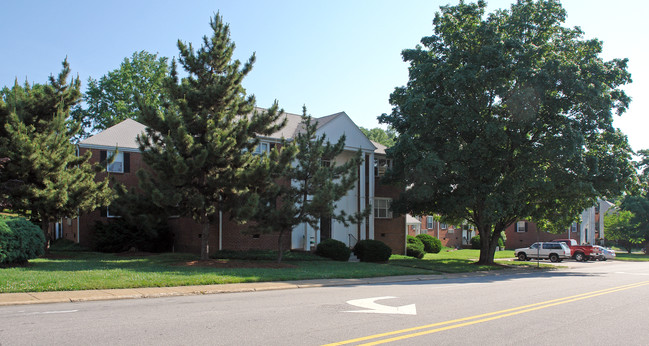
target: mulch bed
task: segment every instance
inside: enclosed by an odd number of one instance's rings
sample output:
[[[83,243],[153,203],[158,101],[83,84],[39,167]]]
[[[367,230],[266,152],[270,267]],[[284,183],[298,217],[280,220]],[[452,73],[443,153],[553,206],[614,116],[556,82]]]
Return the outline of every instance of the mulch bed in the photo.
[[[282,262],[282,263],[263,261],[246,261],[234,260],[212,259],[207,260],[198,260],[183,262],[176,264],[179,266],[202,267],[219,268],[268,268],[272,269],[289,268],[294,268],[298,267],[295,265]]]
[[[73,257],[69,255],[67,255],[56,253],[50,252],[46,252],[46,253],[39,257],[39,258],[52,259],[56,260],[57,259],[69,259]]]

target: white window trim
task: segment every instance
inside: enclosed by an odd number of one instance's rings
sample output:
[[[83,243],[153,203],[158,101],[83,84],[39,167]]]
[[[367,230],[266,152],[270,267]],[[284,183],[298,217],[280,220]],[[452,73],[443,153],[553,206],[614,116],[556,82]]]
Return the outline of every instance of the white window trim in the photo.
[[[121,218],[121,216],[117,215],[112,215],[111,216],[109,207],[106,207],[106,217],[109,218]]]
[[[374,211],[374,218],[383,219],[390,219],[394,216],[392,216],[392,212],[390,208],[391,207],[392,199],[390,198],[385,198],[375,197],[374,199],[374,203],[373,207]],[[381,210],[385,210],[385,215],[387,216],[379,216]],[[385,206],[379,205],[379,201],[388,203]]]
[[[124,154],[123,152],[119,152],[117,153],[114,161],[110,162],[113,157],[114,153],[115,152],[108,152],[107,157],[108,162],[109,162],[106,167],[107,172],[116,173],[124,173]],[[113,169],[114,165],[117,166],[118,163],[119,165],[119,170],[117,169]]]
[[[264,153],[269,153],[270,149],[270,143],[265,141],[260,141],[256,147],[252,154],[255,155],[261,155]]]
[[[432,229],[434,225],[434,221],[433,216],[427,216],[426,219],[426,228],[428,229]]]
[[[525,233],[526,231],[526,221],[518,221],[516,224],[516,232],[519,233]],[[520,227],[522,224],[522,228]]]

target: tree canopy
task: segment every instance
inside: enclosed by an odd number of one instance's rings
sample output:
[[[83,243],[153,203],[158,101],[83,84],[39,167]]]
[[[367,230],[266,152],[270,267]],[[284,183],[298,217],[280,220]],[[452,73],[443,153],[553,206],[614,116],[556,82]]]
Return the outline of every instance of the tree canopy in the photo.
[[[145,163],[150,167],[152,172],[142,171],[138,172],[144,191],[150,191],[153,202],[162,207],[175,207],[180,215],[189,216],[202,225],[201,259],[208,259],[210,224],[219,216],[219,211],[226,212],[236,208],[245,208],[255,205],[256,200],[236,198],[250,189],[245,175],[260,163],[253,154],[258,142],[257,135],[269,135],[283,126],[276,103],[266,111],[256,111],[254,97],[247,94],[241,84],[244,77],[251,71],[255,58],[254,54],[243,66],[239,60],[233,60],[234,44],[230,39],[229,25],[223,23],[221,15],[216,14],[210,22],[212,33],[211,37],[204,36],[202,46],[195,51],[192,44],[177,42],[180,53],[179,62],[188,75],[179,80],[175,60],[171,65],[171,71],[164,81],[164,90],[168,99],[160,108],[142,98],[142,118],[147,126],[146,134],[138,139]]]
[[[17,182],[12,188],[5,191],[10,208],[40,223],[45,233],[49,223],[57,221],[64,217],[74,217],[82,213],[91,211],[102,205],[107,205],[110,198],[110,192],[107,180],[95,182],[95,168],[89,164],[90,152],[83,156],[77,156],[76,148],[69,139],[79,131],[79,127],[67,120],[70,114],[70,108],[80,101],[80,83],[78,78],[67,81],[70,71],[68,63],[64,61],[62,70],[58,77],[50,76],[49,83],[20,86],[16,83],[12,89],[4,88],[0,102],[0,115],[2,115],[3,135],[0,139],[0,150],[9,157],[0,175],[2,182],[12,181]]]
[[[396,139],[396,133],[391,127],[386,130],[378,127],[377,128],[367,129],[361,126],[360,129],[365,135],[369,139],[373,141],[381,144],[389,148],[393,146]]]
[[[79,137],[85,137],[114,125],[128,118],[142,122],[139,104],[143,103],[153,107],[160,107],[163,102],[163,81],[169,71],[169,65],[167,57],[161,57],[143,50],[135,53],[129,58],[125,58],[118,68],[103,76],[98,80],[89,77],[87,89],[84,95],[85,108],[78,107],[72,111],[72,117],[82,125],[82,131]]]
[[[630,161],[631,150],[624,135],[612,126],[613,113],[622,114],[631,101],[620,87],[631,81],[626,59],[602,60],[602,42],[596,39],[584,39],[581,29],[563,27],[566,13],[557,0],[519,0],[508,9],[485,14],[486,3],[482,1],[442,7],[433,20],[434,34],[423,38],[416,48],[403,50],[403,59],[409,63],[409,83],[391,93],[392,113],[381,115],[380,121],[393,127],[399,134],[396,144],[387,152],[395,161],[389,178],[410,186],[392,206],[399,211],[417,214],[440,214],[466,219],[478,229],[481,241],[480,263],[491,265],[500,233],[516,219],[526,219],[560,228],[567,226],[584,209],[593,205],[597,197],[617,196],[630,184],[633,171]]]
[[[635,246],[639,246],[646,241],[645,236],[640,228],[639,224],[634,222],[635,214],[630,211],[620,210],[613,213],[610,213],[605,216],[604,222],[605,232],[607,244],[614,242],[619,246],[626,249],[629,254]]]

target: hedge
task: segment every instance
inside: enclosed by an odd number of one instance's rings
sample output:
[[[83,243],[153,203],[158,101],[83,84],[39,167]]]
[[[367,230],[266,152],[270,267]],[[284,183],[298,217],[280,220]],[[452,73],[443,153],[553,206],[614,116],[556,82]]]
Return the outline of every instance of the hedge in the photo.
[[[427,234],[420,234],[415,237],[417,238],[423,243],[425,252],[430,253],[438,253],[441,251],[442,245],[440,240],[439,239]]]
[[[333,239],[325,239],[318,244],[316,250],[316,254],[322,257],[328,258],[339,261],[348,261],[351,253],[351,251],[348,246],[344,243],[340,241]]]
[[[44,253],[45,243],[45,238],[40,227],[37,226],[25,219],[20,217],[0,217],[0,263],[5,264],[17,264],[24,263],[31,259],[39,257]]]
[[[392,250],[389,246],[382,242],[377,240],[371,240],[367,239],[359,241],[354,247],[353,250],[354,254],[358,257],[361,262],[387,262],[392,254]]]

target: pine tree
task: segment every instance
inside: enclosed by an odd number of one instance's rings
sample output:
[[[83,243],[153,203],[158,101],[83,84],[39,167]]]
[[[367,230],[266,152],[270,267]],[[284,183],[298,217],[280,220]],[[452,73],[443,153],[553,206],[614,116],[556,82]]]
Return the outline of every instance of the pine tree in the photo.
[[[314,229],[318,229],[321,218],[325,217],[334,219],[346,225],[350,222],[358,223],[369,214],[369,209],[349,216],[343,211],[336,213],[336,202],[346,195],[349,190],[353,188],[357,179],[361,156],[360,151],[352,158],[340,165],[334,160],[344,151],[345,137],[341,137],[336,144],[331,144],[325,135],[317,136],[317,122],[313,122],[304,107],[303,112],[303,131],[297,135],[293,142],[285,141],[267,157],[262,159],[261,171],[252,175],[260,179],[255,184],[259,203],[251,220],[256,222],[251,228],[262,233],[278,233],[278,262],[282,260],[283,248],[283,236],[291,232],[294,227],[305,222]]]
[[[68,121],[70,108],[79,102],[81,97],[79,78],[74,79],[68,84],[66,80],[70,72],[69,65],[65,59],[62,70],[56,79],[52,75],[46,85],[37,84],[30,86],[27,82],[23,88],[16,83],[12,89],[3,89],[3,101],[0,105],[0,114],[4,115],[3,119],[4,131],[0,146],[9,159],[2,175],[3,181],[20,182],[7,192],[7,198],[11,209],[24,215],[39,223],[47,236],[48,223],[57,221],[64,217],[74,217],[107,204],[111,195],[107,180],[95,182],[95,169],[89,164],[90,152],[83,156],[77,156],[76,148],[69,139],[79,131],[79,127]]]
[[[152,199],[156,205],[177,207],[180,215],[189,216],[202,226],[201,259],[208,259],[210,224],[223,212],[254,205],[256,201],[250,200],[243,201],[237,197],[249,190],[244,175],[260,163],[252,154],[258,143],[257,135],[268,135],[283,127],[276,102],[268,111],[260,112],[255,110],[255,97],[247,95],[241,84],[244,77],[250,72],[255,59],[254,53],[242,67],[239,60],[232,60],[235,44],[230,40],[229,25],[223,23],[221,16],[217,13],[210,22],[213,32],[211,37],[204,36],[202,47],[195,52],[191,44],[187,45],[179,41],[180,63],[188,75],[179,81],[176,63],[172,61],[171,72],[164,84],[169,102],[160,111],[151,105],[142,105],[142,118],[148,127],[146,134],[138,139],[144,160],[153,172],[139,171],[142,188],[152,194]]]

